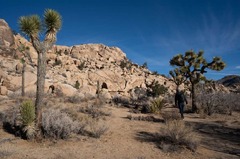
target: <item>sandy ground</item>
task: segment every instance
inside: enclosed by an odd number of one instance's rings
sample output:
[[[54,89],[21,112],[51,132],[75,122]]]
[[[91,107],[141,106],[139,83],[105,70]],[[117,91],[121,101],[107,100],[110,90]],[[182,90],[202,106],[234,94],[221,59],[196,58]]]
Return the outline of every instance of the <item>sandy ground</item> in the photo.
[[[186,114],[184,121],[189,125],[193,126],[200,141],[200,144],[196,152],[192,152],[186,149],[181,152],[173,153],[165,153],[158,147],[158,143],[151,138],[154,134],[158,133],[160,129],[164,124],[163,122],[154,122],[130,120],[126,117],[129,115],[140,115],[130,113],[128,108],[109,106],[106,107],[112,111],[111,116],[107,117],[106,121],[109,126],[109,130],[99,139],[83,136],[79,136],[66,140],[53,141],[45,140],[39,143],[37,142],[31,142],[18,138],[13,135],[6,132],[2,129],[0,129],[0,158],[13,159],[92,159],[94,158],[99,159],[196,159],[216,158],[223,159],[227,158],[232,159],[240,158],[240,117],[239,113],[235,113],[231,116],[225,116],[221,115],[206,119],[200,119],[197,114]],[[7,107],[8,103],[1,102],[0,111]]]

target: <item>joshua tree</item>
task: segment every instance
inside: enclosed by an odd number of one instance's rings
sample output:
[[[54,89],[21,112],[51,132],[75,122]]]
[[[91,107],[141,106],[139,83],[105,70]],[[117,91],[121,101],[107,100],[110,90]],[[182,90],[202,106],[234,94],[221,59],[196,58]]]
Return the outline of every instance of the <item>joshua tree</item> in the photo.
[[[37,73],[37,84],[36,99],[35,103],[36,115],[36,125],[39,130],[40,130],[41,126],[42,103],[44,94],[44,89],[46,70],[46,54],[48,50],[52,48],[52,47],[56,41],[56,35],[59,30],[60,30],[62,22],[61,17],[59,13],[51,9],[47,9],[44,13],[44,17],[43,24],[42,23],[39,16],[35,15],[28,16],[24,16],[20,17],[19,22],[20,31],[29,37],[30,41],[38,54]],[[40,41],[40,39],[39,35],[41,31],[45,31],[45,37],[43,41]]]
[[[19,44],[18,49],[23,55],[23,59],[22,57],[21,62],[23,64],[22,73],[22,95],[24,98],[25,94],[25,74],[26,62],[26,58],[29,60],[30,64],[33,64],[29,51],[30,51],[30,48],[26,46],[20,42],[20,46]]]
[[[202,80],[206,79],[203,74],[208,72],[205,70],[208,69],[219,71],[224,69],[225,65],[225,63],[218,57],[214,57],[212,61],[208,63],[204,57],[203,56],[204,52],[202,51],[198,51],[200,52],[196,53],[192,50],[185,52],[185,55],[179,54],[175,56],[170,60],[170,64],[173,66],[177,66],[174,71],[170,71],[170,74],[173,78],[176,84],[179,85],[188,79],[189,79],[190,83],[191,83],[192,105],[192,111],[196,113],[197,108],[196,104],[195,89],[195,85]]]

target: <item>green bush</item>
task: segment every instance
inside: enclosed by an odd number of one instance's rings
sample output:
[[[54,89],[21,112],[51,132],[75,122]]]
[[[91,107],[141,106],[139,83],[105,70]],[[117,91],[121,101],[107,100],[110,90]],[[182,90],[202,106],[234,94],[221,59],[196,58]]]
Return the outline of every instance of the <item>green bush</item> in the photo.
[[[164,103],[162,99],[158,98],[153,100],[152,100],[149,106],[149,109],[150,113],[160,113],[162,108],[163,108]]]
[[[80,88],[80,84],[78,80],[75,82],[75,88],[78,89]]]
[[[132,68],[132,64],[131,61],[122,60],[120,63],[120,66],[123,70],[125,68],[129,70]]]
[[[60,60],[55,60],[55,64],[54,62],[53,66],[61,65],[62,63],[62,61]]]
[[[83,70],[85,67],[85,61],[84,61],[79,65],[76,67],[80,70]]]
[[[22,122],[24,126],[26,126],[30,125],[34,122],[35,118],[35,108],[33,102],[31,100],[27,100],[23,102],[20,107],[20,113]]]
[[[30,100],[26,100],[28,101],[25,101],[21,104],[20,109],[20,113],[22,124],[23,129],[22,127],[22,129],[25,134],[27,138],[27,139],[31,139],[34,138],[35,132],[35,123],[34,125],[35,117],[35,108],[33,102]]]
[[[164,95],[168,90],[168,88],[167,88],[163,85],[159,84],[158,81],[154,81],[149,85],[147,85],[148,89],[147,94],[149,96],[156,97],[160,95]]]

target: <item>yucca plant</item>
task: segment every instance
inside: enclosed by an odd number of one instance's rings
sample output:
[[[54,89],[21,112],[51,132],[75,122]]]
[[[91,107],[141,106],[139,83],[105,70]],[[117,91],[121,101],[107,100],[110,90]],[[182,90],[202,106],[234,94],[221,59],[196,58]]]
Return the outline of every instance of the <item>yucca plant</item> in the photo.
[[[35,123],[34,125],[35,117],[35,108],[33,102],[31,100],[27,100],[23,102],[20,107],[20,111],[21,119],[23,127],[23,131],[26,133],[26,137],[29,139],[33,138],[35,134]]]
[[[160,113],[162,108],[163,108],[164,103],[162,99],[161,98],[157,98],[157,99],[152,100],[149,106],[150,113]]]
[[[50,9],[46,9],[44,13],[44,18],[43,22],[38,15],[24,16],[20,17],[19,20],[19,26],[21,31],[27,36],[28,36],[33,46],[38,54],[37,80],[37,88],[35,105],[36,113],[37,118],[36,123],[37,128],[40,130],[41,126],[41,119],[42,105],[44,93],[45,78],[46,72],[46,54],[48,50],[50,50],[56,41],[56,35],[59,30],[60,30],[62,23],[62,19],[60,15],[57,11]],[[40,38],[39,36],[41,32],[44,32],[45,36],[44,40],[40,42]]]

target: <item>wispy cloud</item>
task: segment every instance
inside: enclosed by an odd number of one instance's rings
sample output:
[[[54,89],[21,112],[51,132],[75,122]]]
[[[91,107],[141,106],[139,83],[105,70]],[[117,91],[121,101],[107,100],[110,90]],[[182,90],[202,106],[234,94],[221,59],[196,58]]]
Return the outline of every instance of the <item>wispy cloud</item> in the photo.
[[[239,46],[240,36],[240,21],[233,19],[231,14],[226,15],[222,17],[217,16],[213,13],[209,12],[210,13],[204,15],[199,19],[197,19],[198,23],[191,21],[182,24],[185,30],[181,30],[177,27],[173,26],[171,29],[171,34],[167,37],[159,37],[157,41],[158,45],[171,53],[173,52],[177,53],[180,51],[185,51],[190,49],[194,49],[196,51],[202,49],[210,56],[217,56],[221,55],[228,54],[235,50],[240,50],[240,44]],[[190,29],[189,26],[193,26],[195,27]],[[189,28],[189,32],[187,28]]]
[[[235,67],[236,69],[240,69],[240,65]]]

